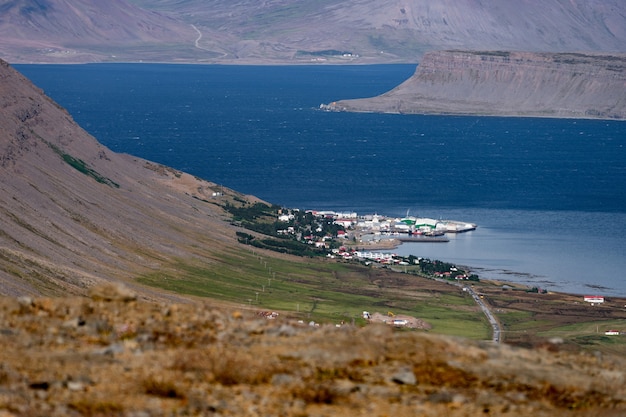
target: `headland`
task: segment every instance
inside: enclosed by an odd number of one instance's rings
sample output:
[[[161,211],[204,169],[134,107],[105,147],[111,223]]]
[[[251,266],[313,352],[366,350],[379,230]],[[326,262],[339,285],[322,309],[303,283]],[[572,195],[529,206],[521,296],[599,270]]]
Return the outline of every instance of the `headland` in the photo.
[[[410,114],[482,115],[503,116],[603,119],[626,120],[626,54],[547,53],[502,51],[468,51],[452,50],[426,53],[413,76],[392,90],[376,97],[346,100],[342,100],[319,106],[325,110],[338,111]]]

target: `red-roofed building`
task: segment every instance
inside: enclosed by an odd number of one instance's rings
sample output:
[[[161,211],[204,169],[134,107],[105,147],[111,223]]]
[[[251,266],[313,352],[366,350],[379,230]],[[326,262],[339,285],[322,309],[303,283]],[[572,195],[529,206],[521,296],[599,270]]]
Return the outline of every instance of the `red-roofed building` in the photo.
[[[605,302],[605,298],[602,296],[584,296],[584,301],[593,304],[598,304],[603,303]]]

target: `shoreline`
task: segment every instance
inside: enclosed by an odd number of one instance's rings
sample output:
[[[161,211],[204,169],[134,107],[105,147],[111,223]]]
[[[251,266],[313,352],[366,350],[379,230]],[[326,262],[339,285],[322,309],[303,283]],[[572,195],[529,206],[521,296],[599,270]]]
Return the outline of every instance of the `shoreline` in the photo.
[[[541,277],[543,282],[532,283],[527,280],[517,280],[513,277],[525,277],[532,278],[534,275],[530,273],[518,272],[508,269],[498,269],[499,274],[507,274],[511,276],[511,279],[487,277],[483,274],[496,270],[481,266],[473,266],[461,263],[457,263],[444,258],[434,259],[435,260],[452,263],[465,270],[476,273],[480,278],[480,282],[498,287],[508,286],[514,291],[526,291],[536,288],[539,290],[545,290],[550,294],[560,294],[571,297],[581,297],[585,295],[600,294],[606,294],[607,290],[613,290],[612,288],[590,284],[585,284],[589,287],[589,291],[584,292],[580,292],[564,290],[552,290],[553,287],[558,285],[556,281],[551,280],[547,277]],[[348,244],[344,246],[358,250],[373,251],[377,250],[384,251],[391,251],[398,248],[407,243],[441,243],[442,241],[423,242],[407,239],[395,238],[383,239],[370,243],[352,244]],[[626,295],[618,294],[609,294],[604,296],[610,298],[622,299],[626,302]],[[398,255],[401,256],[409,256],[407,255]]]
[[[554,291],[583,295],[596,294],[614,297],[626,297],[626,289],[619,276],[612,273],[624,260],[613,263],[611,267],[598,270],[580,271],[576,269],[577,260],[586,255],[598,260],[610,259],[615,249],[610,249],[606,256],[584,249],[581,243],[575,242],[568,235],[562,238],[578,257],[574,257],[569,252],[563,257],[557,257],[560,251],[558,244],[560,237],[545,233],[540,235],[517,231],[511,233],[507,230],[484,227],[472,232],[467,237],[463,234],[450,236],[451,242],[445,245],[407,245],[403,241],[397,246],[388,250],[405,257],[410,255],[452,263],[463,266],[479,275],[481,280],[490,280],[524,285],[529,288],[536,287]],[[621,241],[611,237],[613,241],[621,245]],[[606,247],[606,239],[600,244]],[[508,253],[506,249],[514,249]],[[610,274],[600,274],[606,271]]]

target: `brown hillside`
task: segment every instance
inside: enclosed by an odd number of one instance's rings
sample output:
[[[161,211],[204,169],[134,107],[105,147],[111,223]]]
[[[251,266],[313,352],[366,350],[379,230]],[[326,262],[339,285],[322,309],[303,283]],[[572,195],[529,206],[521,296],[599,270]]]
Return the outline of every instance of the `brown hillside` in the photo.
[[[180,259],[201,259],[208,262],[219,253],[219,248],[235,245],[234,233],[228,224],[218,203],[229,200],[235,193],[189,175],[127,155],[116,154],[100,144],[77,125],[67,113],[6,63],[0,62],[0,294],[83,294],[86,288],[101,280],[118,279],[126,280],[142,272],[160,270]],[[214,197],[212,193],[220,191],[227,195]],[[213,248],[209,256],[204,248]]]
[[[192,27],[181,21],[165,14],[140,8],[125,0],[96,1],[92,0],[13,0],[0,2],[0,51],[4,52],[0,57],[13,62],[60,62],[64,63],[118,60],[118,54],[124,62],[151,58],[155,49],[176,45],[178,58],[186,57],[194,48],[193,41],[197,35]]]
[[[0,416],[286,416],[461,417],[490,416],[521,417],[617,417],[626,414],[625,364],[621,357],[561,352],[557,340],[535,351],[414,332],[395,332],[386,324],[363,327],[312,327],[284,319],[267,320],[241,313],[216,310],[209,305],[162,305],[135,301],[127,289],[95,287],[91,298],[0,298]]]
[[[366,63],[418,62],[426,51],[448,49],[505,50],[569,52],[583,51],[626,52],[626,3],[622,0],[545,0],[541,1],[461,0],[321,0],[312,1],[290,0],[271,1],[239,0],[12,0],[0,2],[0,57],[10,62],[66,62],[117,61],[229,63],[251,64],[336,63]]]

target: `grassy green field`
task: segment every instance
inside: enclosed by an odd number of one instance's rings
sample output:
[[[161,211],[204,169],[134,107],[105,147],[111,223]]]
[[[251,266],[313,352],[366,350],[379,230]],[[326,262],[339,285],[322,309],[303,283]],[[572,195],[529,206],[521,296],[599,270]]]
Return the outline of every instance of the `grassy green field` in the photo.
[[[294,318],[322,323],[347,323],[366,324],[361,316],[363,311],[409,315],[424,320],[432,326],[431,332],[480,339],[490,339],[490,328],[483,315],[469,296],[460,290],[449,291],[451,286],[413,275],[401,274],[384,269],[312,258],[299,258],[291,260],[262,256],[246,246],[239,251],[223,252],[220,258],[209,262],[192,264],[180,263],[170,268],[138,277],[140,283],[179,293],[226,302],[232,305],[262,311],[275,310]]]
[[[489,285],[489,283],[480,282],[481,290],[485,293],[492,310],[497,316],[502,326],[504,342],[511,344],[530,347],[545,344],[551,341],[559,341],[558,345],[567,349],[580,349],[592,352],[598,351],[622,355],[626,355],[626,316],[625,299],[609,297],[601,306],[591,306],[583,301],[581,295],[558,293],[540,294],[522,290],[503,291],[500,284]],[[605,335],[605,331],[615,329],[623,334],[617,335]]]
[[[597,321],[572,324],[553,328],[548,331],[538,333],[541,336],[551,338],[559,338],[567,341],[587,350],[601,349],[606,352],[610,352],[618,354],[626,354],[626,336],[623,332],[626,325],[626,320],[610,320],[599,322]],[[617,335],[604,335],[607,330],[621,329],[622,334]]]

